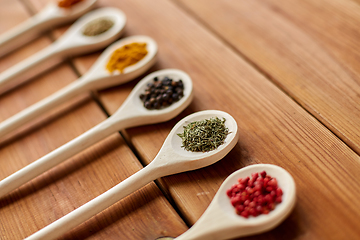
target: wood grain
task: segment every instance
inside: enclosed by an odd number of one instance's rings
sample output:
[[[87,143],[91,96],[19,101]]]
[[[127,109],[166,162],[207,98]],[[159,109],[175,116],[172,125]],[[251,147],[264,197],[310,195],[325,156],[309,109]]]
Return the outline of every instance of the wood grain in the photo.
[[[2,33],[7,31],[14,27],[25,20],[29,17],[29,14],[26,9],[21,3],[21,1],[17,0],[9,2],[5,0],[0,0],[0,2],[3,7],[3,4],[7,4],[7,6],[6,10],[2,7],[1,14],[1,15],[3,19],[7,19],[7,21],[1,21],[0,24],[0,32]]]
[[[185,9],[193,14],[208,27],[232,46],[273,81],[280,88],[293,98],[355,151],[360,155],[360,127],[359,123],[360,113],[360,70],[358,62],[360,55],[360,50],[357,42],[360,36],[358,28],[360,21],[360,5],[350,0],[344,1],[339,0],[323,1],[224,1],[194,1],[180,0]]]
[[[207,207],[224,179],[238,168],[257,163],[272,163],[283,167],[294,176],[297,186],[297,204],[291,215],[278,227],[271,231],[247,239],[360,239],[358,229],[360,187],[356,180],[360,169],[360,157],[352,149],[356,150],[356,139],[360,133],[355,121],[358,113],[347,112],[357,100],[356,53],[347,55],[347,49],[357,46],[352,40],[342,43],[347,37],[329,40],[333,30],[325,31],[328,21],[345,27],[348,33],[356,31],[356,5],[348,1],[332,1],[321,9],[321,1],[294,1],[278,4],[274,1],[168,1],[164,0],[146,1],[136,0],[128,1],[100,0],[98,5],[118,7],[126,13],[128,20],[125,36],[140,34],[148,35],[156,40],[159,46],[158,62],[150,71],[167,68],[178,68],[187,72],[193,79],[195,92],[194,102],[179,116],[166,123],[128,129],[122,133],[140,159],[146,164],[155,157],[168,133],[178,120],[192,112],[208,109],[219,109],[230,113],[238,122],[240,138],[234,150],[220,162],[206,168],[163,178],[156,181],[189,226],[194,224]],[[0,201],[0,215],[7,218],[0,217],[0,228],[1,238],[8,239],[15,233],[17,239],[22,238],[51,222],[107,189],[139,169],[141,165],[120,136],[115,134],[19,189]],[[187,228],[157,187],[152,183],[70,232],[64,239],[154,239],[160,236],[177,236]],[[70,104],[71,114],[67,111],[26,135],[9,142],[0,149],[1,178],[50,151],[105,118],[104,114],[92,100],[85,96],[75,104]],[[120,106],[138,79],[127,84],[99,92],[98,97],[110,115]],[[77,58],[73,61],[77,71],[83,74],[97,58],[100,52]],[[55,80],[63,74],[72,74],[65,65],[48,72]],[[30,0],[30,4],[37,10],[46,4],[47,0]],[[284,17],[291,6],[298,10]],[[349,64],[345,69],[339,59]],[[66,28],[54,33],[55,38]],[[351,127],[354,132],[349,134],[345,131]],[[15,163],[4,162],[11,157]],[[330,97],[337,92],[341,97]],[[330,20],[330,11],[336,18]],[[351,115],[341,116],[343,111]],[[9,115],[11,110],[3,110]]]
[[[240,140],[234,150],[220,162],[207,168],[161,179],[159,182],[172,198],[188,223],[193,224],[207,207],[219,186],[228,175],[237,169],[250,164],[259,163],[271,163],[279,165],[291,172],[295,179],[298,187],[298,202],[292,215],[281,225],[271,232],[256,236],[256,239],[277,239],[281,238],[292,239],[338,239],[360,237],[356,229],[359,209],[351,202],[358,197],[359,186],[356,181],[360,166],[359,156],[348,147],[331,132],[288,96],[271,81],[250,64],[236,51],[223,42],[223,38],[216,35],[191,12],[185,11],[171,1],[153,1],[149,3],[142,1],[101,1],[106,5],[116,5],[126,13],[129,21],[127,34],[146,34],[155,38],[159,45],[159,60],[154,69],[174,67],[187,71],[194,81],[195,99],[188,109],[177,118],[167,123],[127,130],[126,134],[141,158],[148,162],[153,159],[170,129],[180,118],[190,113],[205,109],[218,109],[226,111],[233,115],[238,122],[240,130]],[[123,100],[123,92],[127,90],[123,86],[100,92],[100,98],[110,112],[114,112]],[[268,46],[259,46],[258,52],[266,54]],[[292,58],[286,58],[287,64],[297,64]],[[273,67],[279,69],[284,65],[280,64]],[[292,71],[283,73],[291,75]]]

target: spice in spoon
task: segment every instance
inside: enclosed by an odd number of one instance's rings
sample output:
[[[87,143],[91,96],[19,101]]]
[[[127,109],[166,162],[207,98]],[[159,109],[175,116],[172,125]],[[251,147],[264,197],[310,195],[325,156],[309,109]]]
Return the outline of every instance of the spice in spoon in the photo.
[[[58,2],[58,6],[62,8],[69,8],[71,7],[77,3],[82,1],[84,0],[61,0],[59,1]]]
[[[276,178],[272,177],[265,172],[267,171],[263,171],[259,173],[252,173],[251,177],[239,178],[238,183],[234,184],[231,188],[227,190],[227,194],[230,199],[231,204],[233,205],[237,214],[243,217],[247,218],[251,216],[255,217],[261,214],[267,214],[275,208],[276,204],[281,203],[282,199],[283,191],[278,185]]]
[[[184,87],[183,83],[181,79],[177,81],[165,76],[160,81],[158,77],[155,77],[151,83],[148,83],[144,93],[140,94],[140,98],[143,103],[145,108],[150,109],[159,109],[164,108],[181,99],[184,95]]]
[[[146,47],[146,43],[139,43],[135,42],[126,45],[114,51],[108,62],[106,67],[109,72],[112,73],[116,70],[118,70],[121,74],[126,67],[127,67],[135,64],[145,57],[148,52]]]
[[[182,138],[182,147],[188,151],[195,152],[208,152],[216,149],[223,144],[226,138],[229,133],[229,131],[225,124],[226,119],[224,118],[222,120],[217,117],[213,118],[198,121],[194,121],[183,127],[184,129],[183,133],[177,135]]]
[[[111,20],[106,18],[98,18],[88,23],[85,27],[83,31],[83,35],[90,36],[94,36],[99,35],[109,30],[114,24],[115,23]]]

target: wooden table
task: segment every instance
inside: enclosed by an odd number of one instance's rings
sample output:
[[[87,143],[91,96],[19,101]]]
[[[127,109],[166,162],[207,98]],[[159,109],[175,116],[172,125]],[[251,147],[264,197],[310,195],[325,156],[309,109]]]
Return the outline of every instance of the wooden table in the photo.
[[[360,239],[360,180],[360,47],[360,2],[355,0],[268,0],[236,1],[196,0],[156,0],[152,1],[130,0],[99,0],[98,7],[109,6],[120,8],[128,18],[125,36],[143,34],[154,38],[159,46],[158,62],[148,72],[168,68],[178,68],[188,73],[193,80],[195,96],[190,106],[177,117],[169,122],[129,129],[116,133],[73,157],[0,199],[0,239],[23,239],[89,201],[147,165],[156,155],[168,133],[177,121],[189,114],[200,110],[217,109],[230,113],[238,123],[240,138],[234,149],[223,159],[214,165],[198,170],[161,178],[149,184],[67,233],[61,239],[154,239],[165,236],[176,237],[193,225],[206,209],[224,179],[233,172],[249,164],[268,163],[279,165],[291,173],[297,185],[297,201],[294,211],[281,225],[271,231],[244,239]],[[1,137],[0,154],[0,179],[4,178],[74,138],[104,120],[120,106],[140,78],[126,84],[96,93],[84,94],[64,104],[7,137]],[[0,122],[6,119],[70,83],[86,72],[102,52],[97,52],[66,60],[0,97]],[[20,23],[43,8],[49,0],[0,0],[0,34]],[[47,46],[64,32],[68,25],[50,31],[0,59],[0,72]]]

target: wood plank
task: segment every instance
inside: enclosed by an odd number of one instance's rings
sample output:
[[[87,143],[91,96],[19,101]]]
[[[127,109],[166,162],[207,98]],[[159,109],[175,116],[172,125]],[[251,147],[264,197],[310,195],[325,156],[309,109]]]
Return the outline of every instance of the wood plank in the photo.
[[[218,109],[226,111],[233,115],[238,122],[240,130],[240,139],[234,150],[219,163],[200,170],[163,178],[159,182],[172,198],[187,222],[191,225],[199,218],[210,202],[223,180],[232,172],[246,165],[257,163],[272,163],[282,166],[293,175],[297,184],[297,203],[294,211],[286,221],[273,231],[256,236],[256,239],[320,239],[336,239],[355,238],[360,236],[356,227],[360,212],[353,201],[358,202],[360,186],[356,182],[360,166],[359,156],[281,90],[244,60],[235,50],[226,45],[222,39],[212,33],[190,12],[184,11],[171,1],[119,1],[103,0],[102,5],[117,6],[127,14],[128,20],[127,35],[145,34],[154,38],[159,43],[159,60],[153,70],[171,67],[182,69],[189,73],[194,82],[195,92],[195,99],[188,109],[174,120],[165,123],[125,130],[128,138],[135,147],[140,157],[149,163],[157,153],[168,133],[176,121],[190,113],[206,109]],[[122,104],[125,93],[132,88],[128,85],[100,92],[100,97],[107,109],[112,113]],[[289,57],[289,64],[295,64]],[[264,52],[264,47],[258,50]]]
[[[7,9],[3,8],[0,10],[3,21],[0,22],[0,31],[1,33],[5,32],[9,30],[20,23],[26,20],[29,16],[29,14],[26,9],[21,3],[21,1],[17,0],[9,2],[5,0],[0,0],[1,5],[3,6],[3,4],[7,3]]]
[[[181,5],[198,18],[213,31],[230,44],[255,66],[271,79],[278,86],[293,98],[360,155],[360,127],[359,123],[360,113],[359,103],[360,99],[360,68],[358,62],[360,51],[357,42],[360,36],[358,29],[360,21],[360,5],[350,0],[345,1],[337,0],[325,1],[321,0],[313,1],[210,1],[196,1],[180,0]]]
[[[109,189],[143,167],[119,134],[115,133],[109,137],[36,178],[8,195],[0,199],[0,239],[22,239],[28,236]],[[132,239],[154,239],[158,237],[170,235],[175,236],[186,230],[187,227],[155,184],[151,183],[143,188],[79,226],[60,239],[117,239],[121,238]],[[104,120],[106,116],[88,94],[84,94],[58,108],[54,109],[51,113],[37,120],[25,130],[20,131],[9,139],[1,142],[0,149],[0,179],[2,179],[74,138]],[[73,81],[78,77],[69,65],[65,63],[16,89],[0,97],[1,120],[5,119]],[[15,62],[25,57],[27,51],[38,51],[32,45],[28,45],[23,48],[1,59],[4,63],[18,53]],[[39,44],[39,49],[52,42],[44,36],[45,42]],[[4,22],[1,13],[0,22]]]
[[[5,21],[0,22],[0,34],[4,33],[8,31],[12,28],[26,20],[29,16],[29,14],[26,9],[21,3],[21,1],[17,0],[16,0],[8,3],[7,2],[7,6],[6,10],[5,8],[0,9],[0,13],[2,17]],[[0,47],[0,55],[1,57],[3,53],[4,54],[3,50],[10,51],[10,50],[3,47]],[[3,0],[0,0],[0,4],[3,6],[7,1]]]

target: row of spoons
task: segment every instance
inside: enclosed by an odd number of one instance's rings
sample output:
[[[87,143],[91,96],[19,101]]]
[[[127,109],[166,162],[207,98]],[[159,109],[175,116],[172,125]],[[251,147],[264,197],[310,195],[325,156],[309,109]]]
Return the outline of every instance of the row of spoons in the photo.
[[[209,110],[198,112],[188,116],[177,123],[168,136],[157,156],[149,165],[106,192],[32,235],[27,239],[55,239],[96,214],[104,210],[131,193],[157,178],[181,172],[188,171],[204,167],[219,161],[235,146],[238,140],[238,130],[236,121],[228,114],[222,111]],[[222,185],[206,212],[190,230],[182,235],[177,239],[222,239],[259,233],[273,228],[286,218],[294,206],[295,200],[295,185],[291,175],[281,168],[273,165],[261,164],[243,168],[232,175]],[[116,131],[127,127],[164,121],[171,119],[177,115],[192,101],[192,83],[188,75],[181,71],[173,69],[167,69],[152,73],[139,82],[124,103],[115,114],[97,126],[42,158],[29,165],[15,174],[10,176],[10,186],[17,181],[11,183],[11,177],[27,181],[36,174],[40,174],[50,168],[74,154]],[[272,212],[266,215],[251,219],[243,219],[236,215],[225,192],[238,178],[250,175],[253,171],[264,171],[276,177],[279,181],[279,185],[284,191],[283,203]],[[207,153],[197,153],[185,151],[181,146],[181,139],[176,135],[182,132],[184,126],[191,122],[210,118],[212,117],[225,118],[227,127],[231,133],[226,139],[225,144],[217,149]],[[182,79],[185,87],[184,96],[180,101],[164,109],[155,111],[144,108],[139,98],[139,94],[143,92],[147,85],[155,77],[160,77],[167,76],[176,79]],[[221,218],[221,224],[213,220]],[[0,184],[0,189],[3,189],[3,180]]]
[[[55,2],[51,1],[41,11],[35,15],[6,32],[0,35],[0,57],[5,55],[31,40],[31,39],[52,28],[75,20],[86,13],[94,8],[96,4],[97,0],[85,0],[87,1],[82,1],[76,4],[70,8],[65,9],[58,6]]]
[[[155,159],[146,167],[108,191],[29,237],[29,239],[55,239],[89,218],[105,209],[155,179],[168,175],[196,169],[207,166],[221,159],[236,145],[238,138],[238,131],[236,122],[229,114],[219,111],[209,110],[195,113],[183,119],[173,128]],[[258,233],[275,227],[286,217],[294,206],[295,198],[295,184],[291,177],[284,169],[271,165],[255,165],[241,169],[232,175],[230,180],[224,181],[224,187],[220,188],[216,196],[206,212],[192,228],[178,239],[216,239],[220,236],[238,236]],[[172,69],[168,69],[152,73],[139,82],[124,103],[116,113],[102,123],[80,136],[0,182],[1,195],[15,188],[41,173],[54,166],[79,151],[112,133],[127,127],[169,120],[177,115],[192,101],[192,83],[188,75],[181,71]],[[284,200],[280,207],[264,217],[254,218],[256,220],[246,220],[236,215],[228,199],[224,199],[226,196],[225,192],[237,179],[245,174],[250,175],[251,171],[257,171],[257,167],[264,170],[279,178],[279,184],[284,191]],[[191,122],[206,119],[213,117],[225,118],[227,126],[231,133],[227,138],[224,145],[215,150],[208,153],[197,153],[185,151],[181,146],[181,141],[177,134],[182,132],[183,126]],[[155,77],[160,77],[167,76],[176,79],[182,79],[185,87],[184,98],[167,108],[155,111],[145,109],[138,95],[143,92],[149,82]],[[210,219],[217,219],[221,216],[223,225],[213,222],[214,226],[208,228]],[[145,118],[149,122],[144,122]],[[21,183],[16,179],[21,179]]]
[[[209,110],[195,113],[186,117],[176,124],[165,141],[157,156],[149,165],[111,189],[84,205],[29,237],[28,239],[54,239],[138,189],[157,178],[172,174],[196,169],[207,166],[221,159],[235,146],[238,139],[238,131],[236,121],[228,114],[221,111]],[[113,133],[125,128],[166,121],[176,116],[190,104],[193,96],[193,86],[190,77],[184,72],[174,69],[168,69],[152,73],[139,82],[122,105],[113,115],[103,122],[71,141],[10,176],[0,182],[0,197],[79,152]],[[142,74],[153,65],[157,51],[157,44],[151,38],[144,36],[133,36],[116,42],[107,48],[88,72],[77,81],[54,94],[0,124],[0,136],[4,135],[57,105],[84,91],[106,88],[126,82]],[[290,213],[295,201],[295,185],[290,175],[284,169],[271,165],[256,165],[239,170],[228,178],[234,180],[253,168],[260,167],[278,177],[283,178],[280,182],[286,194],[280,208],[266,216],[258,218],[234,220],[239,218],[229,206],[230,202],[223,199],[227,188],[222,186],[207,210],[195,225],[187,232],[182,235],[177,239],[219,239],[218,236],[231,237],[252,234],[270,229],[280,223]],[[213,117],[226,118],[226,125],[231,133],[227,138],[224,144],[217,149],[207,153],[197,153],[185,151],[181,146],[181,141],[177,134],[181,132],[184,125],[192,121],[201,120]],[[183,98],[179,101],[166,108],[158,110],[149,110],[144,108],[139,96],[154,77],[160,78],[165,76],[183,80],[185,88]],[[147,42],[148,55],[136,64],[125,69],[123,74],[109,74],[104,67],[113,51],[118,48],[132,42]],[[215,224],[210,232],[208,227],[209,219],[217,219],[218,215],[223,217],[222,225]],[[229,185],[230,180],[226,180],[223,185]],[[70,50],[73,44],[65,44]],[[62,53],[66,53],[63,47]],[[91,16],[100,17],[96,14]]]
[[[107,47],[122,35],[126,22],[126,15],[119,9],[108,7],[93,10],[80,18],[58,39],[47,47],[33,55],[0,73],[0,94],[7,92],[25,81],[32,77],[35,67],[51,60],[65,59],[67,57],[93,52]],[[82,33],[84,28],[92,21],[101,18],[105,18],[110,20],[113,22],[113,26],[104,33],[94,36],[87,36]]]

